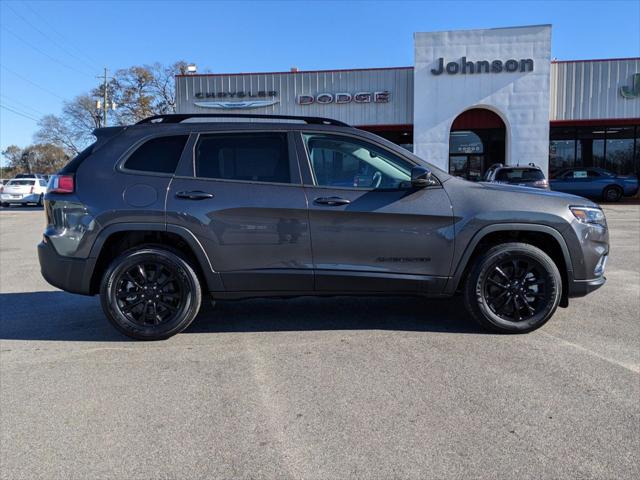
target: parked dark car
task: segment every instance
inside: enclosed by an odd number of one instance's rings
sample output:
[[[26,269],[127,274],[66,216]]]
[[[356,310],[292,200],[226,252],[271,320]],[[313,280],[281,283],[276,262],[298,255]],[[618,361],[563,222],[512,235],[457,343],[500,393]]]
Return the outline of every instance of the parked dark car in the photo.
[[[389,141],[334,120],[305,117],[187,114],[155,116],[132,126],[96,129],[97,141],[66,165],[51,181],[45,198],[46,228],[38,250],[42,274],[49,283],[64,290],[85,295],[99,294],[104,312],[118,330],[136,339],[163,339],[182,331],[194,320],[204,296],[219,299],[313,295],[419,295],[431,297],[461,296],[470,315],[485,327],[504,333],[528,332],[543,325],[569,298],[585,295],[605,284],[604,269],[609,250],[606,220],[601,208],[584,198],[503,184],[474,183],[451,176]],[[210,118],[237,120],[213,123]],[[429,316],[428,308],[415,315]]]
[[[538,188],[549,189],[549,184],[542,170],[533,164],[525,166],[506,166],[502,164],[497,164],[490,167],[484,174],[483,181],[487,182],[500,183]]]
[[[634,196],[638,191],[638,178],[635,176],[617,176],[616,174],[601,168],[573,168],[560,171],[551,178],[550,187],[553,190],[591,198],[600,199],[609,202],[616,202],[621,200],[625,196]]]

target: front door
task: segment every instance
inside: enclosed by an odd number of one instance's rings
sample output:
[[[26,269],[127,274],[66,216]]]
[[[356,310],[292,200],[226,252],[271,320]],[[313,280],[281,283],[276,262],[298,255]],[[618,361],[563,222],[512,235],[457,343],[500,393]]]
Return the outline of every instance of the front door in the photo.
[[[226,292],[255,291],[308,291],[313,289],[313,273],[306,196],[301,181],[291,135],[285,132],[266,132],[222,132],[203,133],[190,143],[190,153],[181,162],[181,167],[188,165],[188,176],[177,176],[172,180],[167,200],[167,222],[188,228],[203,246],[215,271],[220,273]]]
[[[453,230],[451,204],[444,190],[439,186],[417,189],[410,187],[410,171],[414,165],[411,161],[372,142],[353,136],[309,132],[302,135],[301,157],[308,159],[302,165],[309,168],[311,184],[306,186],[309,208],[314,265],[316,270],[316,289],[322,291],[439,291],[451,265]]]

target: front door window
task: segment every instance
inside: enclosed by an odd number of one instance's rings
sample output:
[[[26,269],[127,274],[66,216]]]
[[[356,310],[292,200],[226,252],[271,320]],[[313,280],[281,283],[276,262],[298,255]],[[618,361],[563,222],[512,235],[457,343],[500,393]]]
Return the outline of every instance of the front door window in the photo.
[[[345,187],[359,189],[393,189],[406,188],[410,186],[412,165],[407,161],[396,156],[373,145],[348,137],[320,134],[305,134],[304,136],[314,177],[318,186],[327,187]]]

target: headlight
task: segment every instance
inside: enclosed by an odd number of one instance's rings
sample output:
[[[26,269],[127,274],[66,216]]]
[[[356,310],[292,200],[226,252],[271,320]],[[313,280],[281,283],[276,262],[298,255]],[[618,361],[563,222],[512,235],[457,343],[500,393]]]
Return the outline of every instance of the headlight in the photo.
[[[588,207],[572,206],[569,207],[575,218],[579,220],[582,223],[601,226],[601,227],[606,228],[606,220],[605,216],[603,212],[600,208],[594,207]]]

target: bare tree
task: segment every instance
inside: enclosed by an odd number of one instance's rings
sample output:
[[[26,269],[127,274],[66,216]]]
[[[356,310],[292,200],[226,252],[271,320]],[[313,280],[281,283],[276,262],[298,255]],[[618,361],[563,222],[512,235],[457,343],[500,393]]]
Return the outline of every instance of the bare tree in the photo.
[[[164,114],[175,113],[176,109],[175,82],[175,74],[185,74],[187,71],[187,62],[183,61],[179,61],[169,66],[164,66],[158,63],[148,66],[152,74],[152,79],[151,86],[152,92],[155,98],[155,114]]]
[[[96,110],[96,99],[90,95],[82,95],[69,102],[65,102],[60,116],[48,115],[42,118],[38,123],[39,129],[34,136],[34,140],[38,143],[49,143],[59,146],[67,151],[70,155],[75,156],[93,141],[92,131],[101,126],[102,119]]]
[[[109,99],[116,104],[116,109],[109,112],[110,125],[125,125],[135,123],[147,117],[157,114],[175,113],[176,104],[174,78],[176,74],[186,72],[187,62],[179,61],[167,66],[157,63],[150,65],[135,66],[116,71],[113,78],[107,85]],[[40,120],[39,128],[34,137],[35,143],[49,143],[59,146],[73,157],[93,141],[92,130],[103,126],[103,111],[97,109],[97,102],[102,102],[104,97],[103,84],[91,91],[64,103],[61,115],[47,115]]]

